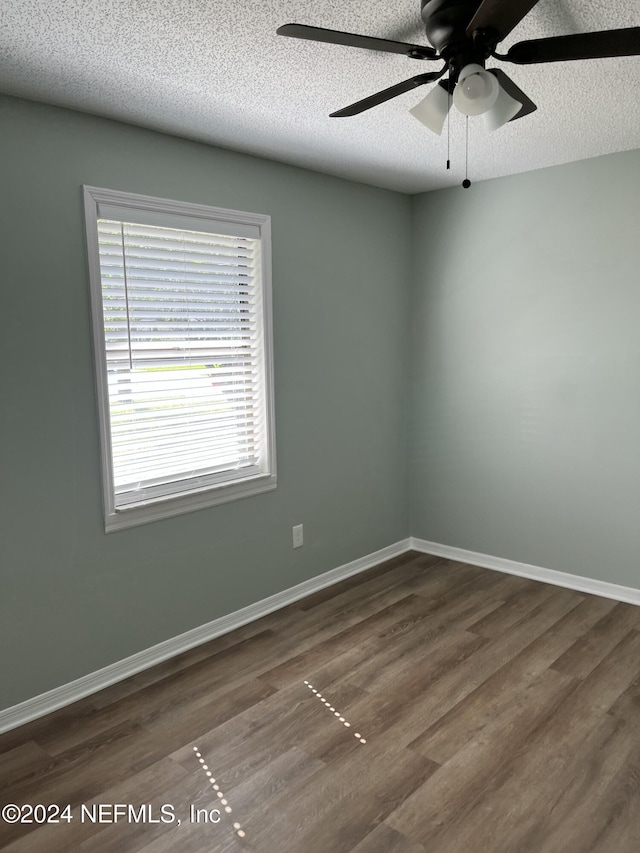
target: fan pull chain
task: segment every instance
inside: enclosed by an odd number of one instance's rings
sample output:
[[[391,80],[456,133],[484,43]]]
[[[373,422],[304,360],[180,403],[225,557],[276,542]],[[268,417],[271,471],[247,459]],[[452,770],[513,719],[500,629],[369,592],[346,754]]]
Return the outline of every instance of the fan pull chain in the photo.
[[[447,127],[447,156],[446,169],[450,171],[450,124],[451,106],[452,108],[451,99],[451,93],[449,85],[447,89],[448,97]]]
[[[467,189],[471,186],[471,182],[468,178],[468,164],[469,142],[469,116],[466,116],[466,132],[465,155],[465,178],[462,184],[463,188]]]

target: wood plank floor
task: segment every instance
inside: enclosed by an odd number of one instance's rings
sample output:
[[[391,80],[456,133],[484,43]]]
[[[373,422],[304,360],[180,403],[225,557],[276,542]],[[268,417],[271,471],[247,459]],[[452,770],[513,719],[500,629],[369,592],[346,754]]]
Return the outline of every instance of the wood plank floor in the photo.
[[[0,849],[14,853],[206,851],[276,853],[639,853],[640,841],[640,608],[442,559],[408,554],[324,591],[44,718],[0,736],[0,800],[4,803],[70,806],[70,820],[46,825],[0,823]],[[113,803],[134,808],[114,822]]]

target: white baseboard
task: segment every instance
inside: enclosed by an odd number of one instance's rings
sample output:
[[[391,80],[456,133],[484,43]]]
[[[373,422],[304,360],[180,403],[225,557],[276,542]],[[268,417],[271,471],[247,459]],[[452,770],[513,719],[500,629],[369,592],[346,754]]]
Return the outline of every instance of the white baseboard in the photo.
[[[617,600],[640,606],[640,589],[622,586],[617,584],[518,562],[411,537],[409,541],[410,550],[441,557],[510,574],[524,577],[574,590]]]
[[[206,642],[240,627],[358,573],[363,572],[410,550],[410,539],[405,539],[366,556],[340,566],[246,607],[179,635],[87,675],[16,705],[0,711],[0,733],[16,728],[30,721],[48,714]]]

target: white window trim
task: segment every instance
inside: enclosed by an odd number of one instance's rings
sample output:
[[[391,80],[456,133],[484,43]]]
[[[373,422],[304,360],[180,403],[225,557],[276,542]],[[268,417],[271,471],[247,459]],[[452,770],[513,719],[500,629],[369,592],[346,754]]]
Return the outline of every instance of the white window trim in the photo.
[[[277,483],[275,436],[275,410],[274,399],[271,264],[271,225],[269,216],[159,198],[88,186],[83,186],[84,205],[91,302],[96,391],[97,395],[105,524],[105,533],[152,522],[262,493],[274,489]],[[258,227],[261,241],[263,308],[262,312],[265,372],[265,400],[266,440],[269,469],[268,473],[207,487],[181,495],[167,497],[115,510],[105,341],[97,225],[100,205],[114,205],[131,209],[189,216],[210,224],[212,220]]]

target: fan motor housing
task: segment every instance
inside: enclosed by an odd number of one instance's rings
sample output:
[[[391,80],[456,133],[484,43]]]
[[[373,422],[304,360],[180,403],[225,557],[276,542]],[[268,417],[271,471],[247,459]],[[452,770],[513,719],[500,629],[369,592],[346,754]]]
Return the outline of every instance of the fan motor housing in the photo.
[[[429,42],[444,58],[458,70],[466,64],[473,62],[483,65],[488,53],[481,42],[471,40],[466,33],[466,29],[480,5],[480,0],[421,0],[421,15]]]

